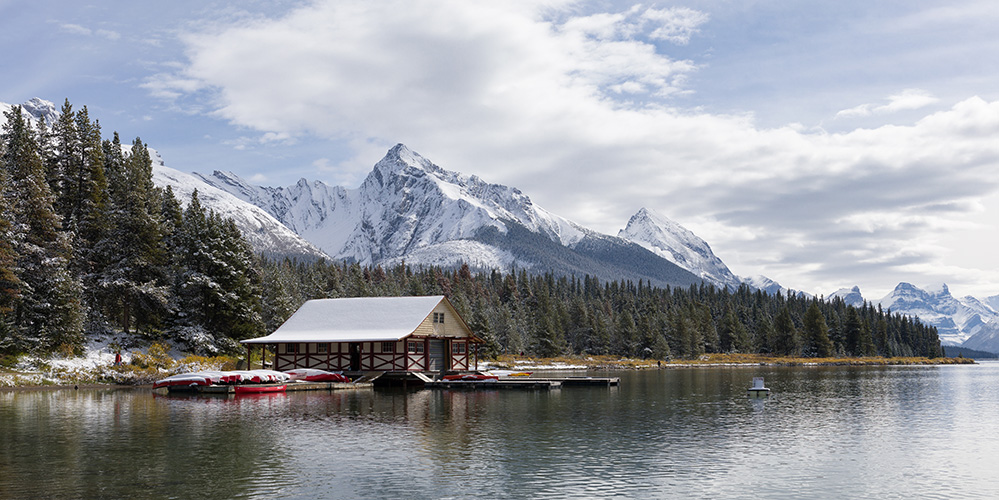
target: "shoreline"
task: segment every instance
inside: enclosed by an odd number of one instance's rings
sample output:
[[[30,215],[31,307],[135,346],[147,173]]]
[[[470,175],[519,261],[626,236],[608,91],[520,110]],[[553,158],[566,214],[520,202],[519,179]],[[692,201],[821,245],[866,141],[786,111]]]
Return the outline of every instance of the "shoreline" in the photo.
[[[571,356],[551,358],[536,358],[525,356],[501,355],[496,360],[480,361],[479,372],[494,369],[508,369],[524,371],[573,371],[677,369],[727,367],[773,366],[784,367],[871,366],[930,366],[978,364],[973,358],[873,357],[812,358],[768,356],[753,354],[706,354],[694,359],[677,359],[665,361],[635,359],[612,356]],[[117,390],[151,389],[151,383],[134,384],[71,383],[31,384],[0,386],[0,392],[89,389]]]
[[[928,366],[978,364],[973,358],[877,357],[850,357],[816,358],[774,356],[766,356],[755,354],[706,354],[694,359],[675,359],[666,361],[644,360],[606,356],[535,358],[523,356],[501,355],[494,361],[485,362],[497,369],[532,370],[619,370],[672,369],[725,366],[875,366]]]

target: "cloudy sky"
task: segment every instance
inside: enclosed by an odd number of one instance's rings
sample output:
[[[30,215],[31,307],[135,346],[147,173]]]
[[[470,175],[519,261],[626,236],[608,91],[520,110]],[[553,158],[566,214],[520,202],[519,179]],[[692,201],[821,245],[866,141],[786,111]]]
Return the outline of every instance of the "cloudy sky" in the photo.
[[[138,136],[162,153],[168,165],[184,171],[230,170],[261,185],[290,185],[302,177],[355,188],[390,146],[401,142],[445,168],[520,188],[545,208],[601,232],[616,234],[643,205],[675,220],[704,238],[737,275],[764,274],[790,287],[820,294],[859,284],[866,297],[878,300],[902,280],[921,286],[947,282],[955,295],[998,295],[999,196],[999,3],[990,0],[794,2],[743,0],[637,3],[610,1],[243,1],[100,2],[0,0],[0,102],[19,103],[37,96],[60,104],[66,98],[100,120],[106,135],[117,129],[126,141]]]

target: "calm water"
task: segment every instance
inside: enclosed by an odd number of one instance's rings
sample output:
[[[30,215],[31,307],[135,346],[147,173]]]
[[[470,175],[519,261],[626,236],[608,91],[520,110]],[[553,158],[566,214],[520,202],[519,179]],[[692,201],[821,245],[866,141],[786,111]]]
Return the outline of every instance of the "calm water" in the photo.
[[[847,368],[714,368],[612,373],[623,378],[620,388],[567,388],[550,392],[512,391],[372,390],[337,393],[297,393],[229,399],[160,397],[141,390],[0,392],[0,497],[7,498],[708,498],[994,498],[999,496],[999,363],[972,366]],[[768,400],[751,400],[744,394],[753,376],[764,376],[775,394]]]

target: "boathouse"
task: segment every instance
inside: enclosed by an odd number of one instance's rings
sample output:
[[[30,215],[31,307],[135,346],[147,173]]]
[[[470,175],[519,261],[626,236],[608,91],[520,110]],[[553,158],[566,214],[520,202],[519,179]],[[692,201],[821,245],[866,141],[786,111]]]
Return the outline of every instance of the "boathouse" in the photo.
[[[481,343],[444,295],[421,297],[370,297],[309,300],[275,331],[267,336],[241,341],[249,347],[258,344],[271,345],[275,353],[274,369],[280,371],[302,368],[353,371],[400,371],[411,372],[434,371],[458,371],[474,369],[476,364],[474,344]]]

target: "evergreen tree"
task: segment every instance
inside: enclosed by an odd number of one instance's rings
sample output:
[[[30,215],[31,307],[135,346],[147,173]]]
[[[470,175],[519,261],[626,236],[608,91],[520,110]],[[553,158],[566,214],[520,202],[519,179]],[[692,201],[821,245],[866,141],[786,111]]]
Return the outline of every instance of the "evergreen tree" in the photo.
[[[720,348],[722,352],[748,352],[751,348],[751,344],[747,330],[745,326],[739,319],[732,308],[728,307],[722,321],[722,325],[719,330]]]
[[[70,239],[61,229],[60,221],[53,208],[54,197],[45,180],[45,170],[32,129],[28,126],[19,106],[15,106],[6,116],[7,120],[3,128],[0,162],[10,180],[9,193],[14,196],[11,207],[12,222],[22,236],[13,239],[17,277],[24,284],[11,312],[11,322],[15,325],[4,339],[0,349],[16,352],[32,349],[47,352],[58,348],[78,350],[82,347],[82,308],[80,300],[80,284],[70,273],[68,267],[71,257]]]
[[[757,322],[757,326],[753,340],[753,348],[755,352],[762,353],[770,353],[775,352],[776,334],[774,326],[770,319],[765,315]]]
[[[167,311],[170,291],[165,270],[167,263],[160,219],[161,201],[152,182],[151,160],[144,144],[137,138],[127,159],[115,153],[117,138],[115,133],[115,140],[108,149],[107,165],[109,169],[112,207],[110,218],[112,227],[94,248],[95,262],[99,262],[98,268],[91,277],[102,308],[110,317],[117,318],[117,325],[123,332],[129,332],[133,325],[136,330],[144,329],[150,333],[158,329]]]
[[[847,309],[846,319],[844,326],[845,348],[849,354],[857,356],[870,355],[873,348],[870,329],[861,319],[856,309],[852,306]]]
[[[474,335],[478,337],[484,341],[483,345],[479,347],[478,355],[484,358],[494,358],[501,353],[501,347],[496,338],[490,324],[486,312],[487,307],[484,301],[480,300],[472,312],[469,323],[469,327]]]
[[[775,341],[774,352],[783,355],[794,355],[800,353],[800,336],[794,324],[788,307],[783,306],[775,319],[774,325],[775,335]]]
[[[176,292],[179,309],[185,313],[177,318],[177,327],[198,327],[217,339],[228,337],[237,340],[257,335],[263,331],[263,321],[261,317],[260,276],[253,262],[252,250],[231,220],[223,220],[216,213],[204,211],[196,190],[184,214],[182,225],[177,232],[181,271],[177,277]]]
[[[804,317],[804,336],[806,341],[805,352],[806,356],[821,357],[827,357],[831,356],[833,347],[828,335],[828,327],[825,321],[825,318],[819,308],[818,301],[814,299]]]
[[[16,274],[15,265],[19,257],[15,250],[14,241],[17,236],[13,229],[13,215],[7,199],[11,196],[9,192],[9,176],[6,169],[0,165],[0,334],[5,335],[9,334],[8,314],[12,312],[14,303],[20,295],[20,291],[23,285]]]

